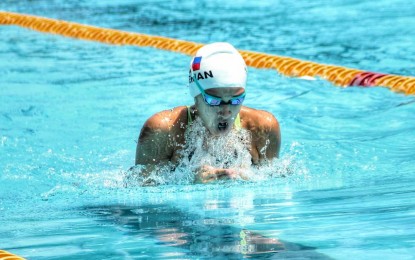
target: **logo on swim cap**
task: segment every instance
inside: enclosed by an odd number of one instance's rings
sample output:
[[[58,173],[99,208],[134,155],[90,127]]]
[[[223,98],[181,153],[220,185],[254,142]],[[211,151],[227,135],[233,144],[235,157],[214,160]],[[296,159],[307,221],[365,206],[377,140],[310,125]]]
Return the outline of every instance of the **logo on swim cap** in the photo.
[[[198,56],[200,57],[196,57],[193,59],[192,68],[193,71],[196,71],[200,69],[200,65],[202,57]]]

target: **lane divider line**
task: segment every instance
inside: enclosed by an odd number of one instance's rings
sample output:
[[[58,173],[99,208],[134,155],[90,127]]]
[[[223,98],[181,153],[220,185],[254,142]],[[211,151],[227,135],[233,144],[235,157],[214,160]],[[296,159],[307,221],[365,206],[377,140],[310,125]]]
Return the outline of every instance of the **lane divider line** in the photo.
[[[25,259],[19,256],[13,254],[9,252],[2,250],[0,250],[0,260],[25,260]]]
[[[353,86],[370,87],[380,86],[389,88],[393,91],[408,94],[415,94],[415,77],[378,73],[349,68],[338,66],[321,64],[313,62],[305,61],[293,58],[243,50],[239,50],[247,65],[253,67],[263,69],[273,69],[277,71],[281,74],[290,77],[304,77],[321,78],[331,82],[335,85],[345,87]],[[203,44],[170,38],[122,31],[113,29],[102,28],[93,26],[53,19],[30,15],[0,11],[0,25],[15,25],[41,32],[55,34],[78,39],[87,40],[116,45],[129,45],[143,47],[151,47],[164,50],[178,52],[192,57]]]

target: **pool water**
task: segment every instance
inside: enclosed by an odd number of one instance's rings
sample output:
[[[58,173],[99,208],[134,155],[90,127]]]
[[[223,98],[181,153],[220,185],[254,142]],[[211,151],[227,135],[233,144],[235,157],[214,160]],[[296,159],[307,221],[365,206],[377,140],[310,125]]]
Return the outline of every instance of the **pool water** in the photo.
[[[31,259],[125,259],[152,258],[181,259],[219,258],[370,259],[412,259],[415,254],[415,119],[415,98],[392,92],[384,88],[338,88],[323,80],[310,81],[283,77],[274,71],[249,68],[247,106],[270,111],[279,119],[282,133],[282,147],[276,170],[290,169],[291,175],[273,175],[254,182],[226,182],[207,185],[182,184],[178,181],[155,187],[124,186],[123,176],[134,163],[136,142],[140,129],[147,118],[158,111],[193,103],[186,87],[190,57],[151,48],[113,46],[43,34],[12,26],[0,26],[0,59],[0,223],[0,248]],[[320,1],[229,1],[97,1],[6,1],[0,2],[0,10],[26,13],[93,25],[199,42],[229,41],[238,48],[379,72],[415,76],[414,53],[415,3],[404,1],[356,1],[352,0]]]

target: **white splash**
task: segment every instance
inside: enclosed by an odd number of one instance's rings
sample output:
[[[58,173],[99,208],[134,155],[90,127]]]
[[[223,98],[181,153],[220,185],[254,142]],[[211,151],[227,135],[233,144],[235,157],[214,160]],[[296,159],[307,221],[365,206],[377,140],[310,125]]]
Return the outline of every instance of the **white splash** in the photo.
[[[157,167],[146,176],[139,174],[147,167],[139,165],[134,167],[127,173],[123,184],[127,187],[139,185],[140,186],[173,184],[180,185],[193,184],[195,177],[195,172],[201,167],[205,165],[211,166],[216,168],[231,169],[236,171],[244,177],[236,181],[245,181],[256,182],[278,177],[285,177],[297,172],[301,175],[307,175],[307,170],[299,164],[294,162],[296,145],[293,144],[288,154],[281,158],[263,162],[259,165],[252,165],[252,158],[250,153],[251,145],[251,133],[247,130],[243,129],[239,130],[234,129],[226,135],[220,136],[212,136],[204,126],[200,119],[196,119],[186,132],[185,137],[186,142],[180,151],[180,159],[177,165],[170,163],[164,164]]]
[[[232,129],[228,134],[219,136],[212,136],[204,126],[200,119],[196,119],[191,127],[186,132],[185,137],[186,143],[181,152],[182,159],[179,164],[179,169],[181,166],[194,171],[205,164],[216,168],[237,169],[249,169],[251,162],[251,156],[249,152],[251,141],[251,137],[248,131],[243,129],[239,130]]]

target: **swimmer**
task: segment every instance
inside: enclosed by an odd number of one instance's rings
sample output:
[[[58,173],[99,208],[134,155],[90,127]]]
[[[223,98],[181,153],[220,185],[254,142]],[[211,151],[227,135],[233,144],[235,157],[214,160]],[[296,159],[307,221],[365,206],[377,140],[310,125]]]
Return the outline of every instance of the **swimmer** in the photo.
[[[280,146],[281,141],[279,124],[276,118],[269,112],[247,107],[242,105],[245,98],[250,96],[246,91],[247,69],[243,58],[233,46],[223,41],[202,46],[191,60],[189,72],[189,91],[195,102],[192,106],[180,106],[172,109],[159,112],[149,118],[141,129],[137,144],[135,164],[145,166],[141,174],[146,175],[158,168],[167,165],[178,165],[182,155],[181,151],[186,144],[186,138],[185,133],[191,129],[192,123],[198,120],[202,122],[207,134],[206,138],[225,137],[229,135],[231,131],[242,129],[247,130],[250,134],[250,142],[248,148],[251,159],[250,164],[259,166],[263,163],[271,161],[279,156]],[[222,168],[217,168],[211,165],[202,165],[195,170],[195,183],[205,183],[217,180],[246,178],[238,169]]]

